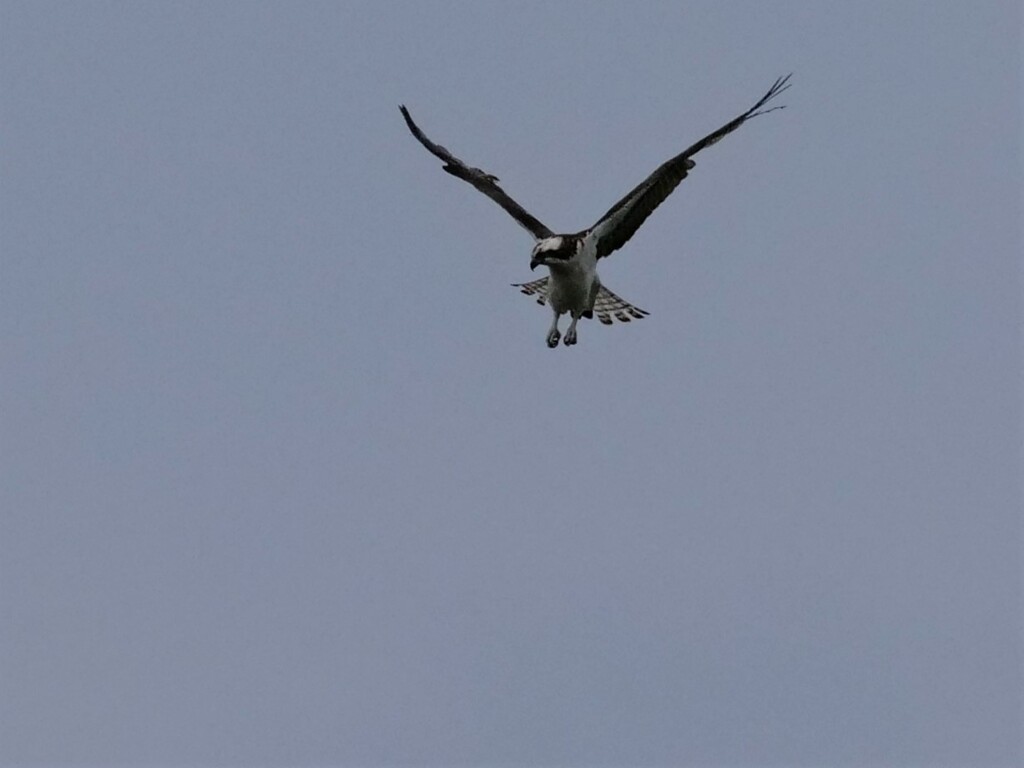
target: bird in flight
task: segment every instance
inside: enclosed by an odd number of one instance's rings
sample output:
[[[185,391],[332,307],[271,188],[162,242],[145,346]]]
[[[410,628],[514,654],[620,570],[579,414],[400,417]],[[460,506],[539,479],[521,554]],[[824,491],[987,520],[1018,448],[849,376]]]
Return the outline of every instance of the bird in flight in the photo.
[[[497,177],[464,163],[445,148],[431,141],[417,125],[404,105],[399,107],[410,132],[427,150],[444,162],[443,170],[467,182],[492,199],[534,236],[535,244],[531,252],[530,269],[546,265],[550,276],[530,282],[513,285],[542,305],[549,304],[555,315],[546,338],[548,347],[555,348],[562,338],[558,325],[562,315],[569,314],[571,318],[563,340],[565,347],[577,344],[577,321],[596,315],[603,324],[611,325],[614,318],[624,323],[650,314],[622,299],[602,285],[596,270],[597,262],[622,247],[650,215],[671,193],[695,165],[692,157],[743,125],[747,120],[784,107],[764,108],[771,100],[790,87],[788,75],[776,80],[767,93],[748,110],[664,163],[607,211],[592,227],[573,234],[556,234],[516,202],[499,186]]]

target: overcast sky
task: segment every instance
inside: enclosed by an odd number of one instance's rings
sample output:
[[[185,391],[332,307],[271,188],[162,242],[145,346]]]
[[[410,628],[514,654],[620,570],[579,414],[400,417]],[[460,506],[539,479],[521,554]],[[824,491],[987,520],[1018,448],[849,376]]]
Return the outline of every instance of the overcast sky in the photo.
[[[797,3],[0,3],[0,764],[359,766],[404,764],[533,766],[1018,765],[1022,762],[1021,480],[1022,10],[1015,2]],[[529,279],[530,236],[490,200],[448,174],[408,133],[397,108],[404,102],[430,137],[501,179],[506,190],[556,232],[583,229],[661,162],[751,106],[778,76],[794,71],[784,110],[753,121],[696,157],[698,166],[625,248],[600,265],[605,285],[652,314],[615,328],[584,320],[576,348],[544,346],[550,314],[508,286]]]

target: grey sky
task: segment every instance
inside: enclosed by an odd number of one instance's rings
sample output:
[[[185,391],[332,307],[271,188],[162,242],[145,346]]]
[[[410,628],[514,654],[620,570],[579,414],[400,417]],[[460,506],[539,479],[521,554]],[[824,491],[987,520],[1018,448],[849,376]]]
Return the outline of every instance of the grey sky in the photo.
[[[1021,752],[1021,9],[1018,3],[147,3],[0,3],[0,459],[0,763],[196,765],[1018,765]],[[546,349],[547,313],[507,285],[529,279],[530,237],[492,202],[452,177],[408,135],[396,105],[406,103],[429,136],[501,178],[505,189],[555,231],[583,229],[662,161],[750,106],[778,76],[795,72],[784,110],[756,120],[698,156],[696,170],[601,272],[610,288],[652,314],[621,328],[583,322],[578,347]]]

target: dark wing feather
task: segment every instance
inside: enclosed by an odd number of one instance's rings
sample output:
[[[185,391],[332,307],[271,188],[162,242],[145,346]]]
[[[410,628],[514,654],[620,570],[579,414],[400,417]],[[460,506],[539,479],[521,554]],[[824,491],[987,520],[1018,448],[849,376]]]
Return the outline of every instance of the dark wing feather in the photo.
[[[479,169],[470,167],[450,153],[446,148],[431,141],[413,121],[409,112],[403,104],[399,106],[408,127],[416,139],[429,151],[444,162],[443,170],[456,177],[466,181],[493,200],[512,216],[538,240],[553,236],[553,232],[504,192],[497,183],[498,178]]]
[[[691,157],[738,128],[748,119],[784,107],[780,106],[767,109],[762,109],[769,101],[789,87],[788,75],[778,79],[764,96],[750,109],[663,164],[646,179],[613,206],[590,230],[597,241],[597,258],[606,257],[626,243],[654,210],[667,198],[695,165]]]

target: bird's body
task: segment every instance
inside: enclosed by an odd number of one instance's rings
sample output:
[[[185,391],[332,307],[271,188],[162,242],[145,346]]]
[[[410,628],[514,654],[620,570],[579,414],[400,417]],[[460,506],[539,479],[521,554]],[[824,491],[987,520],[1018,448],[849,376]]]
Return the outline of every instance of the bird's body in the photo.
[[[548,295],[548,301],[553,310],[559,313],[576,312],[582,313],[592,308],[597,289],[600,284],[597,274],[597,263],[592,242],[587,242],[585,238],[570,238],[563,236],[557,236],[548,240],[540,241],[534,250],[534,258],[544,258],[545,246],[567,242],[566,249],[573,254],[563,262],[545,262],[550,271]]]
[[[547,338],[548,346],[555,347],[559,341],[558,321],[562,314],[569,314],[572,320],[565,337],[565,345],[570,346],[576,343],[576,322],[582,317],[592,316],[595,301],[601,286],[597,271],[596,252],[593,241],[583,236],[567,236],[563,235],[545,239],[538,242],[534,248],[531,260],[531,264],[544,263],[550,270],[547,286],[547,300],[556,316]],[[568,254],[567,258],[558,258],[554,254]]]
[[[558,327],[561,316],[568,313],[571,319],[562,342],[568,347],[577,342],[577,321],[596,315],[605,324],[612,324],[614,318],[622,322],[643,318],[648,313],[623,300],[602,286],[597,273],[597,263],[626,243],[647,218],[669,195],[695,165],[692,156],[742,125],[747,119],[780,108],[760,109],[788,87],[788,76],[776,81],[771,88],[752,108],[663,164],[611,208],[591,228],[572,234],[556,234],[509,197],[498,185],[497,177],[466,165],[443,147],[430,141],[417,126],[404,106],[400,108],[410,131],[433,154],[445,162],[444,171],[468,182],[494,200],[534,236],[536,242],[531,253],[530,267],[547,266],[550,276],[529,283],[515,284],[526,295],[534,296],[539,304],[549,304],[555,317],[547,335],[547,345],[554,348],[562,337]]]

